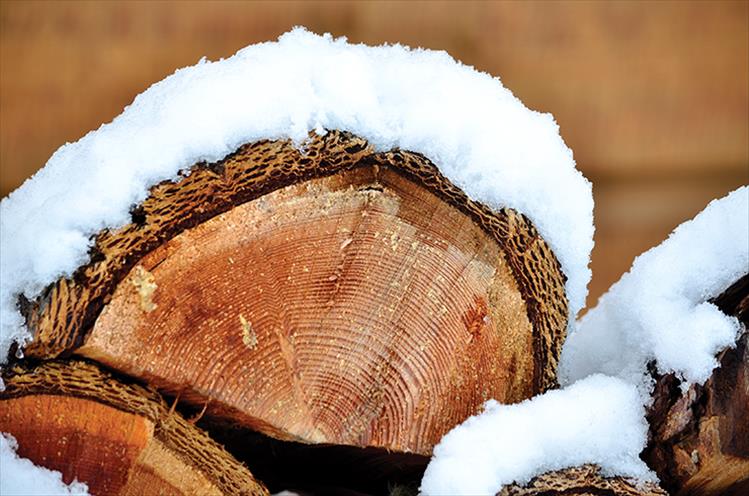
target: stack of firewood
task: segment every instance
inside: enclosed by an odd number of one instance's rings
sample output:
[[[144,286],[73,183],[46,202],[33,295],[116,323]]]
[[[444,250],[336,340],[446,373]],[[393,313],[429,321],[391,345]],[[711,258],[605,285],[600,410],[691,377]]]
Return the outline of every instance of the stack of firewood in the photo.
[[[557,386],[556,369],[569,314],[560,263],[528,218],[508,208],[497,212],[471,200],[422,155],[403,151],[378,153],[364,140],[342,132],[312,137],[303,155],[290,141],[270,141],[248,144],[218,163],[196,165],[178,181],[157,184],[123,228],[99,232],[89,263],[49,287],[39,299],[20,303],[34,340],[4,372],[6,388],[0,395],[0,430],[17,437],[20,456],[87,483],[92,494],[261,494],[286,489],[317,494],[414,493],[433,448],[452,427],[479,411],[488,398],[512,404]],[[650,411],[651,440],[643,457],[658,474],[664,488],[676,494],[749,494],[749,358],[746,333],[736,347],[720,355],[721,366],[706,384],[682,391],[675,376],[658,377],[655,400]],[[665,494],[658,486],[605,477],[594,465],[540,475],[524,487],[507,486],[501,495],[589,494],[602,495]],[[715,301],[724,312],[749,322],[749,280],[745,277]]]

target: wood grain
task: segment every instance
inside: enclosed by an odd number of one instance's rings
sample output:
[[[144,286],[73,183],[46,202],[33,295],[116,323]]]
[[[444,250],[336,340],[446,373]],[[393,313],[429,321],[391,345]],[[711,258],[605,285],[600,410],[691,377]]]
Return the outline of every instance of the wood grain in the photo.
[[[42,466],[62,472],[64,483],[70,484],[74,478],[86,483],[93,494],[121,494],[140,456],[153,437],[153,424],[145,418],[108,407],[90,400],[52,395],[31,395],[3,401],[0,411],[0,430],[12,434],[19,443],[18,454]],[[156,487],[167,487],[159,482]],[[168,494],[175,493],[167,489]]]
[[[244,204],[183,233],[146,255],[120,284],[77,353],[99,361],[197,403],[210,400],[208,411],[232,410],[245,425],[277,437],[308,442],[374,446],[426,455],[448,429],[473,413],[490,397],[509,404],[534,395],[534,333],[520,292],[497,242],[466,216],[421,187],[391,171],[363,168],[287,187]],[[145,301],[140,282],[146,272],[155,290]]]

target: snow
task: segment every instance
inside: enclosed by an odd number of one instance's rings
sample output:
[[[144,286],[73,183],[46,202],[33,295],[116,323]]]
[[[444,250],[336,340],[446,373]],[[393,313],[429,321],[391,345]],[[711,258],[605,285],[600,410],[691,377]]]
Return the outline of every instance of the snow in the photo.
[[[501,405],[493,400],[488,401],[483,413],[470,418],[447,434],[435,449],[433,458],[422,480],[421,491],[427,496],[496,494],[502,486],[513,482],[526,483],[535,476],[545,472],[590,463],[597,463],[605,474],[617,474],[651,480],[654,476],[638,456],[647,439],[647,425],[644,419],[644,411],[636,387],[617,378],[593,375],[562,390],[555,390],[515,405]]]
[[[584,304],[590,274],[588,264],[593,242],[591,185],[575,167],[572,153],[562,140],[553,116],[528,110],[499,80],[455,61],[444,52],[408,48],[398,45],[375,47],[348,44],[344,38],[321,37],[298,27],[275,41],[247,47],[230,58],[181,69],[138,96],[116,119],[72,144],[61,147],[40,171],[0,204],[0,364],[12,342],[30,338],[15,304],[20,293],[34,299],[47,284],[85,264],[92,234],[106,227],[116,227],[129,222],[128,209],[146,198],[149,185],[177,176],[178,171],[200,161],[218,161],[242,144],[264,139],[292,139],[301,146],[311,131],[344,130],[365,138],[379,151],[399,148],[422,153],[433,161],[446,176],[473,198],[495,208],[508,206],[528,215],[556,254],[567,277],[566,290],[570,302],[571,322]]]
[[[631,269],[600,300],[597,306],[583,317],[564,345],[559,376],[565,388],[548,392],[517,405],[502,405],[489,400],[485,411],[451,430],[436,447],[420,488],[426,494],[497,494],[506,483],[525,483],[544,472],[591,463],[599,464],[605,474],[647,479],[655,478],[638,456],[646,445],[647,427],[643,409],[649,404],[652,384],[647,375],[647,363],[654,359],[660,372],[674,372],[684,380],[683,384],[704,382],[718,364],[714,356],[723,349],[734,345],[742,326],[735,318],[726,315],[706,301],[718,295],[749,271],[749,187],[745,186],[710,204],[692,220],[677,227],[666,241],[636,258]]]
[[[47,469],[36,465],[28,459],[19,457],[16,452],[18,448],[18,443],[12,435],[5,433],[0,433],[0,493],[4,496],[40,496],[89,495],[87,484],[75,480],[69,485],[64,483],[60,472]]]
[[[734,344],[742,327],[736,318],[727,316],[707,300],[719,295],[734,282],[749,272],[749,187],[744,186],[721,199],[712,202],[692,220],[677,227],[665,242],[637,257],[629,271],[602,296],[597,305],[582,318],[576,331],[569,336],[563,349],[560,367],[561,382],[569,383],[594,373],[604,373],[622,378],[634,384],[642,383],[647,362],[654,360],[660,373],[674,372],[687,383],[703,383],[718,364],[714,356],[721,350]]]

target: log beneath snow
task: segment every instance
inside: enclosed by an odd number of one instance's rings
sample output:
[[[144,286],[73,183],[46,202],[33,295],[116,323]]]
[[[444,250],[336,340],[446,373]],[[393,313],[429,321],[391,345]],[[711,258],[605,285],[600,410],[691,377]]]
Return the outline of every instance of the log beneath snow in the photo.
[[[496,212],[467,198],[422,155],[406,152],[375,153],[365,141],[345,133],[331,132],[322,137],[314,135],[302,152],[288,142],[262,142],[245,146],[218,164],[197,164],[181,181],[158,184],[145,202],[133,211],[133,222],[119,230],[99,234],[90,264],[80,269],[74,277],[56,282],[39,301],[24,304],[28,324],[37,337],[26,349],[28,356],[47,358],[75,352],[147,382],[198,407],[208,402],[207,415],[226,418],[279,439],[376,447],[428,455],[445,432],[476,411],[489,398],[515,403],[555,385],[555,371],[568,315],[563,276],[555,256],[527,218],[507,208]]]
[[[514,484],[504,487],[497,496],[654,496],[667,496],[667,493],[654,483],[633,481],[620,477],[604,477],[595,465],[587,465],[578,467],[551,472],[536,477],[524,486]]]
[[[18,365],[9,370],[6,377],[6,389],[0,395],[0,431],[12,434],[19,443],[18,454],[42,466],[61,472],[66,483],[76,479],[87,484],[91,494],[116,495],[160,494],[169,495],[199,494],[212,495],[266,495],[268,491],[255,480],[250,472],[205,433],[168,408],[157,394],[140,386],[123,384],[94,366],[83,362],[49,362],[31,368]]]
[[[746,327],[735,348],[723,350],[718,357],[720,365],[704,385],[692,385],[683,393],[679,381],[673,374],[657,377],[653,406],[649,414],[651,440],[645,454],[646,461],[657,473],[665,488],[676,495],[695,495],[708,496],[749,494],[749,334],[746,329],[749,325],[749,275],[742,278],[713,301],[724,313],[737,317]]]
[[[749,348],[747,344],[749,334],[745,331],[734,348],[724,350],[718,358],[721,365],[704,385],[692,385],[683,394],[674,373],[657,377],[653,404],[648,415],[650,426],[650,442],[643,456],[651,468],[656,471],[664,488],[674,495],[724,496],[749,494]],[[578,495],[583,494],[612,496],[659,495],[667,493],[654,484],[636,484],[620,477],[604,478],[593,464],[544,474],[524,486],[516,485],[507,486],[500,492],[499,496]],[[749,324],[749,274],[739,280],[713,301],[726,314],[736,316],[745,326]]]

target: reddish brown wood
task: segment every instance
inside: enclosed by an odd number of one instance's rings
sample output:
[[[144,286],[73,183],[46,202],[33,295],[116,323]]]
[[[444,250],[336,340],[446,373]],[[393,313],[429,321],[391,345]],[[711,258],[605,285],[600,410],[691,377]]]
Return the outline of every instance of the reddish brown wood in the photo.
[[[175,237],[143,258],[116,290],[78,353],[179,395],[181,400],[198,404],[208,401],[209,415],[229,416],[270,436],[307,442],[373,446],[426,454],[448,429],[477,410],[487,398],[513,403],[535,394],[533,333],[524,302],[498,244],[468,217],[420,186],[387,169],[363,168],[286,187],[237,207]]]
[[[73,478],[86,483],[93,494],[121,494],[141,454],[151,442],[153,435],[153,424],[143,417],[123,412],[89,400],[61,396],[41,395],[31,395],[3,401],[0,411],[0,431],[11,433],[19,442],[18,454],[42,466],[62,472],[65,483],[71,483]],[[166,483],[159,483],[154,487],[167,489],[167,494],[173,494]]]

